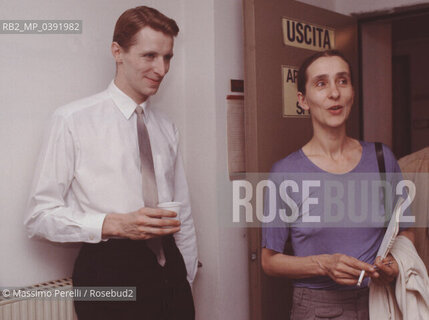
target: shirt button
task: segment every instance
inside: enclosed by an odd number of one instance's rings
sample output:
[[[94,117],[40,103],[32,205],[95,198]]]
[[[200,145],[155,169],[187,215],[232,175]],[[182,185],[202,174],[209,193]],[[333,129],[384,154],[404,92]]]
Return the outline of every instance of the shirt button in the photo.
[[[94,240],[94,236],[92,235],[90,235],[89,238],[90,240]]]

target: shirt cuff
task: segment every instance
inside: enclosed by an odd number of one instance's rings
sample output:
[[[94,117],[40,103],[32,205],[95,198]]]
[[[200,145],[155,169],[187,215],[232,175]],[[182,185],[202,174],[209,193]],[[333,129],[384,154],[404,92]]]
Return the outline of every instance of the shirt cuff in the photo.
[[[89,213],[85,215],[84,216],[82,223],[84,229],[87,236],[87,239],[83,241],[85,242],[94,243],[97,243],[101,241],[102,235],[102,228],[104,220],[106,216],[106,214],[100,213]]]

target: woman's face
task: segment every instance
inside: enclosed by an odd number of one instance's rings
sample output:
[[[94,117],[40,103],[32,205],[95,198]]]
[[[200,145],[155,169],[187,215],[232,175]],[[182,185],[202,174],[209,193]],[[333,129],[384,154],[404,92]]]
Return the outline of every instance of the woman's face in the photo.
[[[307,69],[307,75],[306,92],[305,96],[299,92],[298,97],[300,105],[306,110],[310,110],[313,124],[335,128],[344,125],[346,120],[349,116],[354,99],[354,92],[351,80],[350,71],[347,63],[342,58],[335,56],[330,57],[321,57],[314,61]]]

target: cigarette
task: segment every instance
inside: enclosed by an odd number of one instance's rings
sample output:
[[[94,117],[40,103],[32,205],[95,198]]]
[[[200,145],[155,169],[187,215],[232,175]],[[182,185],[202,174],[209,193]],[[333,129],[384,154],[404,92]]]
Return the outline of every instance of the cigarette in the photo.
[[[358,287],[360,287],[363,279],[364,278],[365,270],[362,270],[359,277],[357,284]]]

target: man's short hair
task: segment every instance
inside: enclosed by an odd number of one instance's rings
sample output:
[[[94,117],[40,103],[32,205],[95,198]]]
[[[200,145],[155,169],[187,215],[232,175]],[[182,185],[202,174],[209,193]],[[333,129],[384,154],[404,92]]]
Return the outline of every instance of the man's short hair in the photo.
[[[113,41],[118,43],[127,52],[131,46],[134,45],[136,41],[135,36],[141,29],[147,26],[155,30],[163,33],[172,37],[178,36],[179,28],[174,20],[166,16],[157,10],[146,6],[140,6],[126,10],[119,18],[116,23],[113,36]]]

